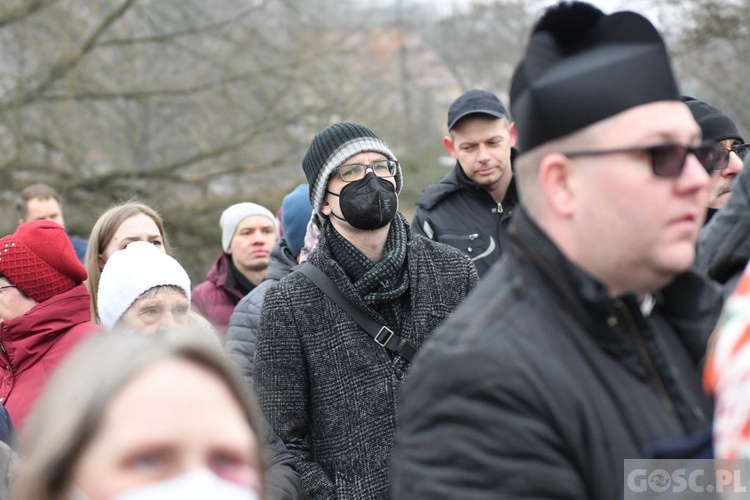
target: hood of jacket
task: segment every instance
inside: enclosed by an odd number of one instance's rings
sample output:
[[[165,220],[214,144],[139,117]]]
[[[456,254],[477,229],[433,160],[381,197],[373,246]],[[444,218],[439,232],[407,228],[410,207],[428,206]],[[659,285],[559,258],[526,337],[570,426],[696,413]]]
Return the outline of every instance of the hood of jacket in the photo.
[[[280,238],[276,243],[273,248],[270,255],[269,265],[265,277],[266,281],[267,279],[279,280],[291,272],[292,269],[298,265],[296,261],[292,255],[284,238]]]
[[[51,345],[68,332],[75,328],[84,328],[88,330],[95,330],[100,327],[90,321],[90,297],[85,284],[79,284],[66,292],[57,295],[37,305],[21,316],[2,322],[2,344],[11,363],[21,369],[25,365],[44,355]]]

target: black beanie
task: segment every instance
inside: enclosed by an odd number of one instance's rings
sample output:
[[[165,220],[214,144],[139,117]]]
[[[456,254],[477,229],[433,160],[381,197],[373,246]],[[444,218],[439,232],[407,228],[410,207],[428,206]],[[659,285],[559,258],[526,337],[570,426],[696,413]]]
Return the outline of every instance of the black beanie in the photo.
[[[702,130],[703,139],[706,141],[718,142],[727,139],[735,139],[744,142],[735,124],[728,115],[714,106],[708,103],[685,95],[682,99],[687,105],[692,113],[695,120]]]
[[[320,207],[324,197],[328,180],[333,171],[351,157],[363,152],[376,152],[385,155],[388,159],[395,160],[397,159],[388,147],[373,131],[361,124],[344,122],[334,124],[315,135],[309,148],[302,161],[302,167],[310,186],[310,199],[314,210],[321,216]],[[400,165],[395,177],[396,185],[396,192],[400,193],[402,186],[402,174]]]

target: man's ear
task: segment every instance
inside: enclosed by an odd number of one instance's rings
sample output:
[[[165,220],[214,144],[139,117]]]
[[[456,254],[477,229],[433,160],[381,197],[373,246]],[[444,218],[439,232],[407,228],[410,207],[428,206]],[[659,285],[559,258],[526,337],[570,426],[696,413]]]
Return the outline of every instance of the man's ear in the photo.
[[[543,193],[548,205],[554,212],[563,217],[571,217],[575,211],[576,198],[579,190],[581,170],[576,168],[568,157],[558,153],[550,153],[543,158],[539,166],[539,180]]]
[[[328,194],[325,194],[321,203],[321,205],[320,212],[326,216],[330,216],[332,210],[329,202],[328,201]]]
[[[511,122],[508,126],[509,138],[511,147],[515,147],[517,138],[517,134],[516,127],[514,122]]]
[[[450,136],[445,136],[443,139],[443,144],[445,148],[453,158],[457,158],[457,157],[454,145],[453,140]]]

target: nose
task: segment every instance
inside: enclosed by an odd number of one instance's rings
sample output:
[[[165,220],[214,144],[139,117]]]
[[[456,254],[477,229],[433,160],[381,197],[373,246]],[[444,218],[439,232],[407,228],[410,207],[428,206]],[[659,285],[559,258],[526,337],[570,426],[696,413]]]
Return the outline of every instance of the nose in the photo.
[[[489,153],[489,148],[484,144],[479,144],[478,149],[478,161],[481,162],[485,162],[490,161],[491,157]]]
[[[743,168],[743,160],[733,151],[729,153],[728,166],[720,171],[720,175],[724,177],[735,176],[741,172]]]
[[[682,173],[677,180],[677,188],[679,192],[687,193],[702,190],[709,184],[711,178],[709,174],[699,161],[696,156],[692,154],[688,154],[686,160],[686,164]]]
[[[184,322],[177,318],[175,314],[171,311],[167,311],[162,314],[159,322],[159,326],[158,331],[163,332],[172,330]]]

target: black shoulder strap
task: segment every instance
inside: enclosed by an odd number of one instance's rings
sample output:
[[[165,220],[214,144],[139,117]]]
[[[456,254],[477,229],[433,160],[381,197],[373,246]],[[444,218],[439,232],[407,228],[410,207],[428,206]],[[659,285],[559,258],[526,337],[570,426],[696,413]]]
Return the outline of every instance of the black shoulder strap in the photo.
[[[332,280],[317,267],[309,262],[305,263],[297,269],[335,302],[380,345],[385,348],[410,362],[416,353],[416,348],[410,343],[396,334],[385,325],[381,325],[360,309],[352,304],[341,292]]]

